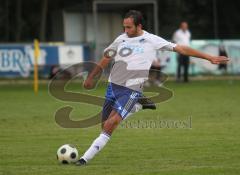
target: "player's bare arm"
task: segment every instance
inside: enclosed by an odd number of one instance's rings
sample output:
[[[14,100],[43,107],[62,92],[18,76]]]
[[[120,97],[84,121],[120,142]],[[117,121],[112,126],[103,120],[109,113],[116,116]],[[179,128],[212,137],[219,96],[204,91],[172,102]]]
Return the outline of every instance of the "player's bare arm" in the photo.
[[[209,61],[213,64],[227,63],[229,60],[229,58],[222,56],[213,56],[199,51],[191,48],[187,46],[177,45],[178,46],[174,47],[174,51],[179,53],[179,54],[191,56],[200,58],[205,59]]]
[[[111,61],[111,59],[107,57],[103,56],[101,60],[100,60],[98,64],[93,70],[94,71],[91,71],[87,77],[87,78],[84,82],[84,88],[89,89],[93,88],[94,85],[93,80],[96,75],[103,71]]]

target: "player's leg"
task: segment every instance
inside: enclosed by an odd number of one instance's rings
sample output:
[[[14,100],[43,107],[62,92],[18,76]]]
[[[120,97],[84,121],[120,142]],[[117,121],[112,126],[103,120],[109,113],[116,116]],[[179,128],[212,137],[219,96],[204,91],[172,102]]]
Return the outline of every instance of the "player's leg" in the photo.
[[[188,56],[183,57],[184,59],[183,58],[184,65],[183,63],[184,67],[184,82],[188,82],[188,75],[189,63],[190,61]]]
[[[102,131],[98,138],[96,138],[90,147],[84,154],[80,160],[75,164],[77,165],[81,165],[85,164],[95,156],[106,144],[109,140],[112,133],[117,127],[121,121],[125,118],[137,102],[139,97],[141,94],[140,93],[124,87],[116,85],[112,85],[114,86],[112,91],[116,100],[115,101],[113,107],[112,105],[112,110],[108,118],[104,122]],[[103,114],[105,113],[104,111]]]
[[[181,61],[181,55],[178,55],[177,58],[177,82],[180,82],[181,80],[181,64],[182,66]]]
[[[115,130],[122,120],[122,117],[114,110],[113,109],[108,118],[108,119],[103,122],[103,129],[100,135],[94,140],[92,144],[89,148],[84,154],[78,162],[76,162],[76,165],[83,165],[87,163],[89,161],[99,152],[100,152],[110,139],[110,137],[114,130]]]
[[[150,109],[155,110],[156,109],[156,105],[155,104],[152,100],[147,97],[143,95],[138,99],[138,102],[141,106],[142,109]]]
[[[119,113],[114,110],[113,109],[109,117],[106,121],[103,122],[103,125],[102,132],[108,134],[110,136],[111,136],[113,132],[121,122],[122,121],[122,117]]]

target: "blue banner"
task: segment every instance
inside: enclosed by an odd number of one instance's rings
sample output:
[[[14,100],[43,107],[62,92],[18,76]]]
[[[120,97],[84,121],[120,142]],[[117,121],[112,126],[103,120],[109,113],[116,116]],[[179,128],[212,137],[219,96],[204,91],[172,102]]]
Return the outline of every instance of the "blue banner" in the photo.
[[[9,77],[14,77],[18,76],[23,77],[28,77],[33,69],[34,61],[34,52],[33,45],[8,45],[4,46],[0,45],[0,76]],[[58,63],[58,50],[56,46],[41,46],[40,56],[38,60],[38,65],[42,67],[46,65],[57,65]]]
[[[44,45],[40,45],[40,55],[38,59],[39,73],[40,76],[48,76],[48,75],[53,67],[69,66],[70,65],[82,62],[89,59],[85,57],[90,56],[88,47],[81,45],[66,45],[62,44],[54,45],[42,44]],[[5,45],[1,44],[0,47],[0,77],[29,77],[33,71],[34,59],[34,49],[32,44],[9,44]]]

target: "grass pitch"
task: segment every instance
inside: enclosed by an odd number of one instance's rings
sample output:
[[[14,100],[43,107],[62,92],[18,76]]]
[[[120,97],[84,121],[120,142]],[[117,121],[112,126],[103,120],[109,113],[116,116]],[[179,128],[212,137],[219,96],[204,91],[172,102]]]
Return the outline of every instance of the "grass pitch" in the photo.
[[[240,170],[240,82],[238,81],[218,80],[220,81],[196,81],[189,84],[177,84],[173,82],[168,82],[164,85],[174,91],[174,96],[166,102],[157,105],[158,107],[156,111],[147,110],[139,112],[130,118],[128,121],[133,123],[137,121],[143,122],[141,127],[135,124],[133,128],[122,125],[116,130],[107,146],[85,167],[77,167],[73,165],[60,165],[56,159],[56,152],[59,147],[66,143],[70,143],[74,144],[78,147],[80,155],[88,148],[91,143],[98,135],[100,131],[100,125],[83,129],[65,129],[58,126],[54,120],[54,112],[63,105],[70,105],[75,107],[72,114],[74,119],[79,120],[81,114],[83,118],[98,112],[101,108],[79,103],[73,103],[58,101],[48,94],[47,88],[47,84],[41,85],[39,95],[34,95],[31,84],[19,85],[0,85],[0,175],[74,175],[95,174],[128,175],[132,174],[143,175],[151,174],[176,175],[182,174],[187,175],[221,175],[226,174],[228,175],[239,174]],[[189,124],[184,127],[177,127],[174,125],[161,125],[152,128],[143,126],[146,121],[163,122],[185,122]],[[103,96],[105,92],[104,86],[93,93]],[[72,88],[77,91],[79,87],[76,83]]]

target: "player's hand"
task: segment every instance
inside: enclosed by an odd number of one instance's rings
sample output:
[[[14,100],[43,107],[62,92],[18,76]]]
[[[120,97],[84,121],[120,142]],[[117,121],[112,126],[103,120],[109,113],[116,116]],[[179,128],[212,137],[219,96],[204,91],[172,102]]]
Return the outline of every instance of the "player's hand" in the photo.
[[[212,64],[227,64],[227,63],[230,59],[224,56],[215,56],[217,57],[212,57],[210,61]]]
[[[94,87],[94,83],[92,79],[88,78],[84,81],[83,87],[84,86],[85,89],[92,89]]]

